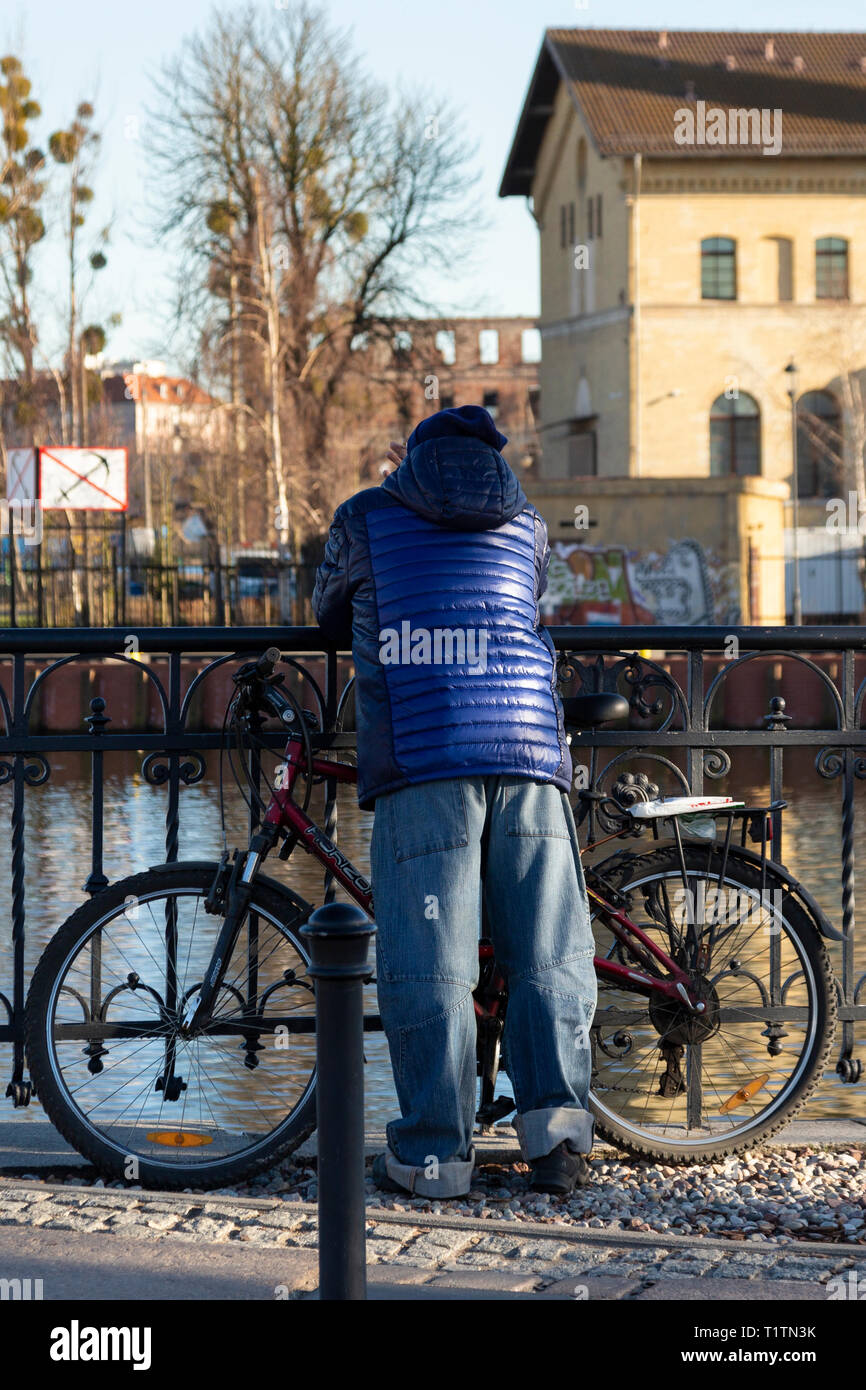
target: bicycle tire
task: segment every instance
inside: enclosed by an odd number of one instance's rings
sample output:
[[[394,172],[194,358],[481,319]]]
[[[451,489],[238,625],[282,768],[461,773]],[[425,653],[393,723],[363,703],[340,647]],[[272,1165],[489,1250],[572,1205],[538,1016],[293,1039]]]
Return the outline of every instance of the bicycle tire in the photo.
[[[211,1160],[161,1162],[158,1157],[137,1155],[137,1173],[131,1179],[128,1173],[130,1150],[110,1139],[85,1117],[62,1079],[54,1038],[55,1005],[70,964],[99,928],[118,918],[118,911],[132,899],[146,904],[170,896],[170,890],[191,897],[206,897],[218,865],[200,863],[164,865],[114,883],[76,910],[50,940],[34,973],[24,1014],[26,1049],[35,1091],[45,1112],[62,1136],[108,1178],[171,1190],[230,1186],[267,1169],[299,1147],[315,1128],[315,1063],[300,1101],[275,1128],[247,1151]],[[305,962],[310,954],[297,932],[312,910],[309,904],[276,881],[261,876],[253,887],[250,910],[271,923]]]
[[[719,1159],[741,1154],[785,1127],[804,1106],[819,1085],[833,1048],[837,1015],[837,990],[827,950],[814,924],[782,880],[773,878],[771,864],[763,888],[778,886],[783,894],[785,931],[804,962],[804,978],[810,993],[809,1042],[791,1085],[783,1089],[778,1100],[767,1113],[721,1137],[692,1145],[674,1142],[616,1117],[591,1088],[589,1102],[599,1134],[611,1144],[637,1156],[678,1164]],[[664,844],[641,856],[624,851],[594,868],[613,887],[624,894],[651,884],[654,877],[680,878],[680,862],[676,844]],[[729,854],[724,883],[752,894],[762,891],[760,868],[732,848]],[[721,867],[719,851],[685,845],[686,870],[702,876]],[[809,974],[815,987],[809,987]]]

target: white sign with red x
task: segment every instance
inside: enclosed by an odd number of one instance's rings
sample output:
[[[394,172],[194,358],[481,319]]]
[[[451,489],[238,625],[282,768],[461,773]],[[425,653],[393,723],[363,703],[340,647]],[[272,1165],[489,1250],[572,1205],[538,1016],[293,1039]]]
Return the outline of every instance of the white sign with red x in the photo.
[[[39,495],[43,508],[112,511],[125,511],[128,506],[127,475],[127,452],[125,448],[92,448],[40,447],[38,451]]]

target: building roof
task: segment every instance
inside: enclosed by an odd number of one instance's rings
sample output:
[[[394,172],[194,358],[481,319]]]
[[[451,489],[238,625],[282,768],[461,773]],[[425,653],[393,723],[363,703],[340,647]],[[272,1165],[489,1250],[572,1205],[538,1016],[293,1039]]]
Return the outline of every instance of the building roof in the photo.
[[[186,378],[150,375],[130,372],[103,377],[103,394],[106,401],[116,403],[125,400],[143,400],[145,404],[172,405],[183,408],[216,405],[217,401],[200,387]]]
[[[866,155],[866,33],[653,31],[594,29],[548,29],[545,34],[501,183],[500,196],[530,193],[537,156],[560,83],[564,81],[599,154],[692,158],[742,157],[750,151],[741,145],[685,146],[675,142],[676,112],[691,103],[704,101],[708,107],[782,110],[783,157]]]

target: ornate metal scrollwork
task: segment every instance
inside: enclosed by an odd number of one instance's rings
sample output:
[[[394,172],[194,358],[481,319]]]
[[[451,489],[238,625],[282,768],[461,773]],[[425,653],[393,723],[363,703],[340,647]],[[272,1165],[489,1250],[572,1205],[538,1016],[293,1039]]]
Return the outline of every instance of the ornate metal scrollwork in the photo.
[[[634,1044],[632,1035],[627,1029],[619,1028],[606,1040],[602,1037],[601,1030],[603,1019],[598,1026],[594,1026],[591,1031],[596,1044],[606,1056],[616,1061],[620,1061],[624,1059],[632,1052]]]
[[[632,820],[627,808],[638,803],[657,799],[661,794],[659,785],[642,772],[631,772],[623,769],[623,763],[639,759],[662,767],[672,773],[682,792],[688,793],[690,787],[681,770],[662,754],[648,753],[639,748],[630,748],[617,755],[604,769],[598,780],[596,793],[589,796],[599,830],[608,835],[627,832],[637,838],[645,833],[647,826]],[[604,794],[604,785],[616,778],[608,793]]]
[[[29,786],[38,786],[47,781],[50,776],[50,766],[45,758],[38,754],[28,754],[24,769],[24,781]]]
[[[828,746],[820,750],[815,759],[815,769],[821,777],[830,780],[837,778],[843,773],[845,765],[845,751],[837,747]],[[853,775],[859,780],[866,780],[866,758],[852,751],[852,767]]]
[[[49,779],[51,771],[50,766],[46,758],[41,754],[30,752],[22,755],[24,761],[23,772],[23,777],[25,784],[32,787],[41,785]],[[14,779],[14,763],[3,759],[0,763],[0,785],[5,785]]]
[[[644,773],[623,772],[612,787],[612,794],[617,803],[624,808],[629,808],[638,804],[645,804],[659,798],[660,792],[658,785],[650,781]]]
[[[568,651],[560,654],[557,660],[557,680],[560,687],[569,686],[577,679],[580,684],[578,693],[592,694],[605,692],[625,694],[636,720],[645,721],[662,716],[653,731],[666,731],[678,715],[687,723],[687,703],[683,691],[671,675],[654,662],[634,652],[607,664],[602,654],[580,655]],[[657,690],[661,692],[653,699],[651,693]]]
[[[731,771],[731,757],[725,749],[704,749],[702,757],[704,775],[714,780],[722,779]]]
[[[170,756],[163,752],[155,752],[146,756],[142,764],[142,775],[150,785],[161,786],[170,780],[171,775]],[[180,763],[177,770],[179,778],[186,786],[193,785],[201,781],[206,772],[206,763],[203,757],[197,753],[186,754],[186,760]]]
[[[632,806],[658,798],[660,794],[659,787],[643,773],[621,772],[609,794],[596,801],[595,810],[600,827],[608,834],[621,833],[639,837],[645,828],[632,820],[628,812]]]
[[[815,768],[819,775],[827,780],[840,776],[844,768],[844,753],[840,748],[824,747],[817,755],[815,761]]]

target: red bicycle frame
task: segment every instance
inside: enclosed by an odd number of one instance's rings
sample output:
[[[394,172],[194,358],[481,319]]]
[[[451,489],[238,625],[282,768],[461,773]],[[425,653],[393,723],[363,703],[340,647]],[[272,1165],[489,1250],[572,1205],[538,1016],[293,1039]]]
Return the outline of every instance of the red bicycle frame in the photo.
[[[685,1004],[697,1013],[703,1012],[704,1005],[695,999],[689,975],[673,959],[621,910],[606,901],[589,883],[588,896],[610,930],[625,947],[645,965],[646,973],[595,955],[594,962],[597,977],[635,993],[666,997]],[[373,916],[372,885],[355,868],[342,852],[294,800],[293,791],[301,771],[303,739],[293,735],[286,744],[283,784],[274,790],[264,821],[266,825],[297,836],[299,844],[323,865],[369,915]],[[357,783],[357,768],[314,755],[311,774],[349,784]],[[486,942],[481,942],[481,959],[489,959],[493,948]],[[486,1012],[495,1017],[500,1001],[495,997]],[[494,983],[497,992],[505,983],[500,976]],[[655,966],[665,972],[665,979],[653,973]],[[485,1013],[476,999],[476,1013]]]

